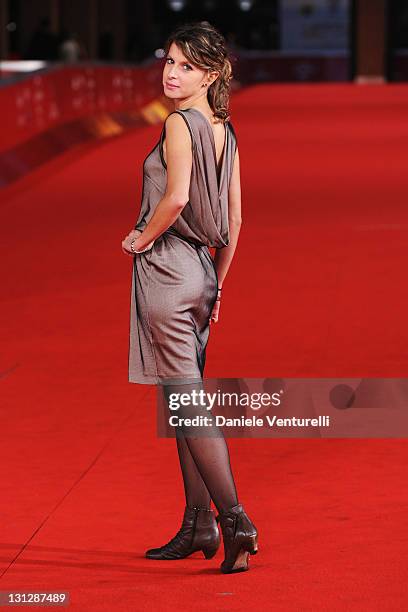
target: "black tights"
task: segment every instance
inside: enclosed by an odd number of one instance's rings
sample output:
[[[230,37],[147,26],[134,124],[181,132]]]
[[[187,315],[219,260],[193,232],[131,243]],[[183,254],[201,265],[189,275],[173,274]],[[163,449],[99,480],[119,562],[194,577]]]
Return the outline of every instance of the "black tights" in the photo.
[[[170,415],[180,418],[191,418],[203,416],[214,420],[211,425],[204,426],[200,424],[191,426],[185,424],[175,425],[176,441],[185,490],[186,505],[190,507],[199,507],[210,508],[211,498],[220,514],[229,508],[238,504],[237,494],[234,480],[231,469],[228,447],[223,432],[215,423],[215,419],[210,410],[204,409],[203,404],[195,406],[192,400],[186,405],[180,405],[177,410],[171,410],[169,404],[170,394],[181,394],[204,389],[202,383],[192,383],[190,384],[169,384],[163,385],[164,396],[168,406]]]

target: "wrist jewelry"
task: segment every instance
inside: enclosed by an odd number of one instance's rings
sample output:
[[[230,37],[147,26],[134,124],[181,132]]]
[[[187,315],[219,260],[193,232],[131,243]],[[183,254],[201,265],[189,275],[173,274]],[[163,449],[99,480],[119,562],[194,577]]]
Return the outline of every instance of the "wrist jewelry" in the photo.
[[[145,249],[139,250],[135,250],[134,247],[134,243],[137,238],[133,238],[130,244],[130,248],[132,252],[136,254],[145,252],[145,251],[149,250],[149,246],[144,248]]]

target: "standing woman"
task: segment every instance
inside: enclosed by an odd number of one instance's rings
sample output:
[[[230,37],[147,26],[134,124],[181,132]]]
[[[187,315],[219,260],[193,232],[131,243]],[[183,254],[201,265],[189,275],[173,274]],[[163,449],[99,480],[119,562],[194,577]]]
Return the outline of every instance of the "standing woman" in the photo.
[[[163,80],[164,93],[174,103],[174,109],[166,119],[159,141],[144,161],[142,202],[139,217],[135,227],[122,243],[122,251],[134,257],[131,300],[129,358],[129,382],[161,385],[167,402],[171,395],[202,390],[206,347],[209,336],[210,323],[218,321],[222,288],[236,248],[241,224],[241,198],[239,160],[236,135],[230,122],[228,109],[231,66],[223,35],[206,21],[179,26],[166,41]],[[181,528],[166,545],[146,551],[146,557],[153,559],[181,559],[201,549],[207,559],[215,555],[220,544],[217,520],[223,535],[225,558],[221,566],[223,574],[248,570],[249,555],[257,553],[257,531],[238,499],[225,437],[216,425],[189,427],[181,424],[176,427],[176,439],[184,485],[186,504]],[[192,403],[178,408],[179,421],[203,414],[203,407]],[[212,499],[218,511],[218,517],[210,508]],[[209,247],[216,247],[215,259],[211,257]]]

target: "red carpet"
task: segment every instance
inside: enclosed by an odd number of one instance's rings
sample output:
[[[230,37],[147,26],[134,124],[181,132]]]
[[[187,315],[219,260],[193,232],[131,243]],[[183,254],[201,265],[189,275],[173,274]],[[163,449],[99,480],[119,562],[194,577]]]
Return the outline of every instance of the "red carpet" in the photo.
[[[156,438],[155,388],[127,383],[127,371],[131,262],[121,251],[121,241],[136,222],[140,198],[142,161],[157,140],[160,126],[137,130],[60,164],[20,181],[18,189],[4,190],[1,205],[3,335],[1,357],[1,484],[0,591],[70,591],[72,610],[247,610],[250,606],[276,610],[405,610],[407,597],[408,497],[406,487],[408,452],[406,439],[376,440],[342,439],[233,440],[229,442],[240,498],[259,529],[259,554],[251,559],[251,572],[231,576],[219,574],[222,552],[208,562],[199,555],[175,563],[144,560],[144,549],[167,542],[178,529],[184,505],[175,441]],[[219,323],[211,327],[205,376],[407,377],[408,291],[406,282],[408,230],[406,151],[408,144],[408,86],[295,85],[252,88],[234,97],[232,111],[242,159],[243,225],[238,252],[226,282]]]

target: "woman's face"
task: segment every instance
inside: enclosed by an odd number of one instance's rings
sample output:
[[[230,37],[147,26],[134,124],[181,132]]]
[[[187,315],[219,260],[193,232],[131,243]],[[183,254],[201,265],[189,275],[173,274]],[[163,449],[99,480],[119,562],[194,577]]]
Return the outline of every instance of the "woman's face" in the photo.
[[[164,94],[168,97],[174,99],[181,99],[193,97],[208,90],[211,79],[209,80],[207,71],[200,69],[187,60],[177,45],[173,42],[166,57],[163,72],[163,80]],[[203,87],[203,83],[209,84]]]

